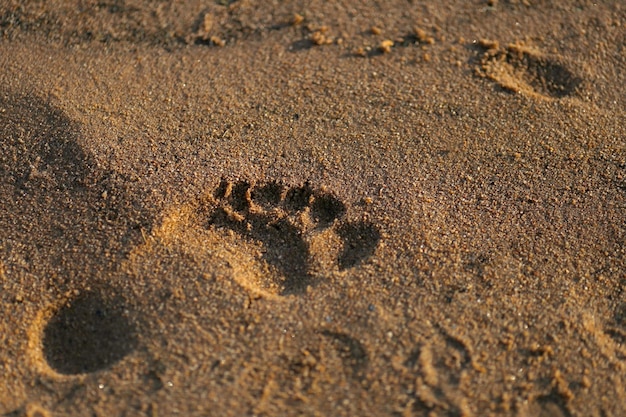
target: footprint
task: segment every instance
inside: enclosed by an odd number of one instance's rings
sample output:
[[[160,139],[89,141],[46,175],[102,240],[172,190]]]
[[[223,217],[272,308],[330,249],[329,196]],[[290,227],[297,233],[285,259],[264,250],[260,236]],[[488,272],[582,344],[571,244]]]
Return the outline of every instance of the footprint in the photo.
[[[66,303],[53,314],[43,329],[41,342],[44,358],[50,367],[58,373],[67,375],[95,372],[109,367],[123,358],[134,349],[136,342],[135,331],[127,315],[124,304],[119,297],[108,298],[96,292],[92,292],[81,295]]]
[[[359,340],[344,333],[325,330],[320,333],[330,339],[340,355],[345,367],[351,369],[351,376],[358,379],[363,379],[369,363],[369,356],[367,351],[363,344]]]
[[[478,73],[496,82],[499,86],[508,91],[530,95],[538,95],[542,97],[558,99],[573,95],[582,87],[583,79],[570,70],[570,64],[557,57],[547,56],[529,47],[519,44],[510,44],[504,49],[499,49],[496,43],[483,42],[487,50],[481,58]]]
[[[244,263],[245,259],[254,258],[263,264],[256,273],[244,278],[238,273],[240,283],[251,289],[282,295],[301,294],[309,287],[316,284],[320,275],[326,275],[334,270],[341,271],[358,265],[373,255],[380,240],[380,233],[374,225],[364,221],[350,222],[342,220],[347,210],[345,204],[333,195],[312,189],[308,183],[301,187],[288,188],[276,181],[254,186],[244,181],[233,183],[222,181],[201,217],[206,230],[222,234],[223,245],[232,247],[231,253],[236,253],[231,263]]]
[[[570,417],[571,415],[568,409],[566,401],[562,397],[555,393],[552,394],[541,396],[522,405],[518,411],[517,416],[522,417]]]
[[[10,338],[20,338],[19,316],[30,321],[44,301],[24,289],[33,288],[64,300],[66,291],[88,286],[93,288],[113,278],[114,265],[123,255],[122,248],[136,240],[129,225],[126,208],[129,198],[121,192],[115,191],[116,180],[106,178],[109,173],[99,169],[91,156],[81,145],[80,126],[63,112],[41,97],[0,90],[0,135],[3,147],[0,157],[0,190],[6,198],[0,202],[0,255],[3,259],[0,273],[18,284],[5,288],[15,300],[21,300],[17,312],[12,305],[3,305],[0,324]],[[59,374],[74,375],[105,369],[125,356],[134,346],[134,331],[124,312],[124,307],[116,297],[91,291],[64,304],[54,311],[44,308],[32,321],[28,339],[14,342],[26,345],[33,364],[45,373],[52,370]],[[8,352],[0,352],[0,361],[13,365],[19,359]],[[100,265],[101,275],[94,276],[94,262]],[[112,236],[110,241],[102,236]],[[116,220],[112,214],[119,213]]]
[[[458,394],[464,391],[469,381],[467,376],[476,371],[472,365],[474,360],[471,348],[467,342],[460,338],[452,335],[444,329],[438,326],[438,331],[430,339],[420,343],[408,356],[404,363],[408,378],[406,388],[413,392],[414,397],[410,407],[419,412],[429,411],[441,415],[463,415],[466,407],[464,398]]]

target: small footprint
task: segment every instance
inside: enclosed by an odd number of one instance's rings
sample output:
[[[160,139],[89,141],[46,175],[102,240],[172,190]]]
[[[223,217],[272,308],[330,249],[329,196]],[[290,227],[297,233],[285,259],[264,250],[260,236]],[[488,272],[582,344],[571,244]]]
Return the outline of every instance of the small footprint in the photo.
[[[341,357],[344,365],[352,371],[352,376],[358,379],[363,379],[369,363],[369,356],[367,350],[359,340],[345,333],[336,332],[325,330],[320,333],[332,341]]]
[[[527,46],[519,44],[510,44],[504,49],[500,49],[496,42],[483,41],[481,45],[486,49],[480,61],[478,73],[496,82],[499,86],[508,91],[530,95],[538,95],[542,97],[558,99],[574,95],[583,86],[583,79],[570,69],[571,65],[559,58],[545,55]]]
[[[517,414],[520,417],[570,417],[571,415],[568,409],[566,401],[562,397],[555,393],[552,393],[547,395],[541,396],[526,403],[521,406]]]
[[[234,183],[223,181],[214,194],[212,207],[206,213],[204,226],[209,230],[230,232],[236,236],[235,240],[242,243],[241,250],[250,252],[254,246],[259,250],[253,256],[262,259],[268,268],[257,283],[245,282],[249,286],[281,295],[300,294],[306,291],[307,287],[316,285],[319,274],[313,270],[321,270],[322,275],[328,273],[328,269],[345,270],[358,265],[373,255],[380,240],[380,233],[373,224],[363,221],[351,222],[342,220],[347,210],[344,203],[331,194],[314,190],[310,185],[288,188],[276,181],[254,186],[244,180]]]
[[[429,410],[438,415],[452,416],[463,415],[465,406],[463,398],[458,395],[468,383],[467,376],[475,370],[472,350],[468,343],[461,338],[453,336],[438,325],[439,331],[433,335],[434,337],[419,344],[406,359],[404,365],[411,376],[408,381],[408,388],[413,391],[414,401],[411,401],[408,407],[420,412]]]

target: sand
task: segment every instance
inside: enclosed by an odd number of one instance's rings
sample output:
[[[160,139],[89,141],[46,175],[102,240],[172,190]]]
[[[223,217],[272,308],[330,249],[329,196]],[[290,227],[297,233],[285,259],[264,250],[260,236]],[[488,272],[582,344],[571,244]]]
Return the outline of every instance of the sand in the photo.
[[[622,416],[626,414],[626,9],[620,1],[312,1],[77,1],[23,2],[4,0],[0,6],[0,413],[9,416],[297,416]]]

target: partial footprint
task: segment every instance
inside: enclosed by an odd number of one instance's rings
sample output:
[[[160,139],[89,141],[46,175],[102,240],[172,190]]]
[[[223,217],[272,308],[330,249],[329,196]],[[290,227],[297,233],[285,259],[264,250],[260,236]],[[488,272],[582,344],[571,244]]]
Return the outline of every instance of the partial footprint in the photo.
[[[344,366],[350,369],[352,377],[360,379],[364,378],[369,362],[369,356],[367,350],[361,342],[355,338],[345,333],[335,332],[325,330],[320,333],[331,340],[335,346],[344,364]]]
[[[613,320],[608,323],[609,324],[604,326],[604,333],[612,339],[614,348],[614,357],[620,360],[626,360],[626,302],[618,306],[614,314]]]
[[[463,415],[466,407],[464,398],[460,395],[465,389],[469,381],[468,375],[476,370],[472,365],[474,361],[472,350],[468,343],[462,339],[451,335],[445,330],[440,328],[438,333],[433,334],[433,337],[418,345],[407,358],[404,364],[410,376],[408,380],[408,390],[413,391],[414,399],[410,403],[410,408],[420,412],[429,411],[436,415],[451,416]]]
[[[303,293],[310,286],[314,286],[320,273],[324,275],[335,270],[343,270],[356,266],[373,255],[380,241],[380,234],[375,226],[367,222],[347,222],[341,220],[346,212],[346,205],[331,194],[313,190],[308,184],[300,187],[288,188],[276,181],[252,187],[248,182],[229,183],[223,180],[205,210],[205,227],[209,230],[228,234],[223,241],[239,246],[242,258],[254,257],[264,265],[256,277],[244,279],[244,286],[283,295]]]
[[[132,352],[136,344],[136,334],[124,303],[120,297],[95,291],[91,291],[79,295],[73,299],[66,301],[55,309],[43,311],[35,321],[30,333],[31,344],[29,349],[35,363],[39,366],[44,363],[56,373],[67,375],[90,373],[108,368]]]
[[[527,402],[521,406],[517,413],[517,417],[568,417],[572,415],[568,410],[566,402],[562,397],[557,394],[549,394],[537,398]]]
[[[570,70],[571,64],[564,62],[561,58],[547,56],[529,47],[519,44],[510,44],[504,49],[499,49],[497,43],[484,41],[480,44],[487,49],[480,61],[479,74],[493,80],[504,89],[512,92],[558,99],[573,95],[582,87],[583,79]]]

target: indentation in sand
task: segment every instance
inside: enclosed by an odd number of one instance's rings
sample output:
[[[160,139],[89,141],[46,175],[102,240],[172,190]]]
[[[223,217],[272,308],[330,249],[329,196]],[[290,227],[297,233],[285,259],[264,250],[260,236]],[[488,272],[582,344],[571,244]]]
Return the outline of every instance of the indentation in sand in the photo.
[[[321,277],[354,267],[373,256],[380,240],[380,234],[374,225],[364,221],[350,222],[343,219],[347,210],[346,205],[332,194],[315,190],[308,184],[289,188],[278,182],[268,182],[253,186],[246,181],[232,182],[222,181],[215,191],[206,196],[203,201],[174,208],[164,217],[160,226],[155,229],[154,236],[163,244],[189,247],[191,253],[205,257],[219,270],[219,265],[226,265],[230,276],[247,289],[256,294],[272,296],[304,294],[309,287],[314,287]]]
[[[332,342],[340,356],[346,368],[351,369],[352,375],[355,378],[360,379],[364,378],[369,362],[369,355],[364,345],[357,339],[345,333],[325,330],[321,334],[326,337]]]
[[[409,407],[420,412],[428,411],[438,415],[469,415],[466,400],[459,394],[459,390],[464,390],[469,382],[468,376],[481,368],[480,364],[476,362],[475,356],[469,342],[462,337],[453,335],[443,328],[439,328],[428,338],[415,347],[405,359],[402,365],[411,376],[408,380],[408,385],[414,394],[414,398]]]
[[[543,54],[533,48],[520,44],[510,44],[504,49],[491,48],[486,51],[480,62],[480,74],[494,81],[504,89],[512,92],[558,99],[574,95],[582,86],[584,80],[571,69],[571,65],[561,58]]]
[[[41,337],[41,348],[43,352],[43,356],[49,366],[58,373],[73,375],[93,372],[107,368],[122,359],[134,349],[136,342],[134,329],[129,319],[123,302],[118,297],[108,297],[96,292],[88,292],[66,302],[52,313],[44,328]]]
[[[313,190],[309,184],[297,187],[288,188],[277,182],[272,182],[253,187],[246,182],[228,183],[223,181],[214,196],[217,204],[213,210],[207,217],[206,228],[214,230],[231,230],[243,241],[251,241],[260,243],[262,247],[261,259],[276,272],[273,280],[281,295],[300,294],[315,283],[316,279],[311,272],[316,254],[311,251],[315,247],[322,250],[332,251],[337,249],[332,238],[327,237],[320,243],[320,237],[325,235],[325,230],[333,230],[338,234],[343,253],[335,258],[338,269],[344,269],[356,265],[359,261],[372,256],[380,238],[374,226],[340,222],[346,211],[346,205],[331,194]],[[367,228],[371,233],[362,233],[363,238],[359,240],[346,231],[356,231]]]

